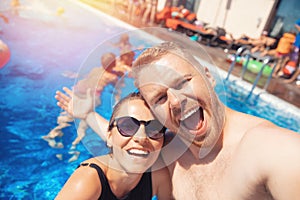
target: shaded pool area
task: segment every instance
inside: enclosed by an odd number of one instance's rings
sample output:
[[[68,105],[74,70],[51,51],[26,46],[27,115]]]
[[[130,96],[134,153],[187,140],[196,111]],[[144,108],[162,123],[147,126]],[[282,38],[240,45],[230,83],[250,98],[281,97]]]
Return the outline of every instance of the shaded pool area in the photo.
[[[0,114],[1,124],[0,128],[1,138],[0,144],[1,158],[0,199],[53,199],[66,180],[81,161],[86,159],[93,154],[103,154],[107,152],[106,145],[90,130],[84,141],[85,145],[96,146],[95,152],[88,152],[85,146],[81,144],[77,147],[81,153],[78,160],[70,163],[67,162],[71,156],[68,152],[76,132],[75,124],[64,129],[63,142],[66,148],[60,149],[52,149],[41,137],[49,132],[56,124],[56,119],[60,111],[54,98],[55,91],[65,86],[71,87],[76,80],[63,75],[79,72],[83,73],[89,69],[80,67],[84,60],[97,45],[111,38],[117,38],[119,34],[134,28],[124,24],[92,9],[87,9],[85,5],[79,6],[76,1],[42,0],[21,0],[22,8],[19,12],[19,16],[14,15],[10,12],[8,0],[3,0],[0,5],[0,11],[9,18],[9,24],[0,21],[1,30],[0,37],[10,48],[12,56],[10,61],[4,68],[0,69]],[[276,100],[272,101],[264,101],[262,94],[258,103],[251,101],[247,104],[243,99],[243,94],[246,90],[238,84],[229,84],[227,94],[223,92],[221,83],[219,94],[226,97],[227,104],[234,109],[266,118],[281,126],[300,132],[299,123],[299,110],[293,106],[289,108],[282,102]],[[103,94],[103,101],[99,111],[107,118],[110,114],[109,102],[104,99],[110,95],[113,88],[107,87]],[[97,54],[92,62],[85,62],[90,68],[100,65],[100,55],[108,50],[104,44],[97,49]],[[135,38],[130,38],[134,46],[146,45],[146,41]],[[64,14],[57,15],[57,8],[63,8]],[[55,155],[62,154],[64,159],[60,160]]]

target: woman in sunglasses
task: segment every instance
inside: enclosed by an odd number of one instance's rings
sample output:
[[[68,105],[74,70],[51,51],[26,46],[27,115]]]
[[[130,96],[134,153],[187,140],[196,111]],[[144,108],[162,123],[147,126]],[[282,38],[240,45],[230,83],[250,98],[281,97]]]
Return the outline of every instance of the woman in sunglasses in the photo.
[[[148,199],[172,199],[170,178],[167,168],[159,167],[157,159],[164,142],[164,136],[166,129],[159,121],[155,119],[150,110],[139,93],[132,93],[120,101],[114,108],[109,124],[107,135],[107,144],[111,149],[111,153],[107,155],[92,158],[85,161],[78,167],[65,184],[55,199],[108,199],[112,200],[117,199]]]

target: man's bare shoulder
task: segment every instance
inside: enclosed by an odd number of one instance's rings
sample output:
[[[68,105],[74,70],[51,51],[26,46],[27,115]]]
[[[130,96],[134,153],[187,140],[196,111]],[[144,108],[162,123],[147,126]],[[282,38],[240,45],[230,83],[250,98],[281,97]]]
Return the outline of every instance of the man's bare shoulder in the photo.
[[[292,157],[298,157],[300,163],[300,158],[299,154],[300,150],[300,134],[284,128],[282,128],[266,120],[262,120],[261,122],[247,131],[245,133],[238,145],[239,152],[242,156],[245,155],[252,155],[246,160],[255,160],[261,164],[265,164],[267,167],[271,164],[279,164],[278,159],[281,155],[284,162],[293,162],[294,158]]]
[[[278,126],[267,120],[253,116],[241,113],[236,112],[232,112],[231,118],[231,122],[227,129],[231,134],[227,134],[226,142],[234,147],[233,157],[234,161],[238,166],[242,165],[245,167],[250,168],[249,164],[245,165],[241,163],[251,163],[252,169],[266,168],[271,167],[270,164],[278,164],[278,155],[288,154],[291,158],[285,157],[287,163],[292,162],[292,157],[295,157],[297,152],[300,152],[300,134],[284,128]],[[298,153],[299,161],[300,163],[300,157]],[[235,123],[238,119],[239,123]]]
[[[267,196],[271,194],[276,199],[295,199],[293,198],[284,198],[287,196],[281,196],[288,194],[295,194],[296,190],[293,190],[289,187],[285,187],[285,185],[291,185],[296,186],[300,181],[300,158],[299,154],[300,150],[300,135],[297,133],[277,126],[271,122],[263,119],[258,118],[259,122],[246,130],[243,135],[233,148],[232,157],[227,173],[227,178],[224,185],[230,185],[225,187],[229,191],[233,191],[237,189],[242,193],[248,191],[260,197],[252,199],[262,199],[260,195]],[[256,193],[258,187],[266,194],[260,194]],[[250,120],[256,119],[251,117]],[[245,189],[244,185],[247,186]]]
[[[298,199],[300,192],[294,189],[299,186],[300,180],[300,158],[299,154],[300,150],[300,134],[277,126],[267,121],[263,121],[263,122],[249,130],[245,134],[237,148],[237,158],[235,164],[245,171],[252,175],[252,180],[255,180],[256,184],[261,183],[262,179],[265,186],[275,199]]]
[[[261,143],[261,141],[263,141],[262,143],[273,145],[277,145],[279,144],[281,145],[283,141],[290,143],[292,143],[296,142],[296,143],[300,142],[300,134],[285,128],[280,127],[267,120],[261,120],[259,124],[257,124],[250,129],[246,131],[244,136],[242,140],[247,143],[247,141],[256,143],[257,144]]]

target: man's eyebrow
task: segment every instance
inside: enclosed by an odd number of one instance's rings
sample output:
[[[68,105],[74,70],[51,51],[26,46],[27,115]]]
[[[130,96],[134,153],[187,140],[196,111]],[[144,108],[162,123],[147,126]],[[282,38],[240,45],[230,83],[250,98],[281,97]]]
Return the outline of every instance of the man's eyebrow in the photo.
[[[149,93],[149,96],[148,96],[150,99],[150,103],[152,106],[154,102],[155,103],[154,101],[160,97],[164,92],[162,92],[159,86],[153,86],[152,89],[153,93]]]
[[[176,84],[184,79],[189,78],[193,76],[191,73],[187,73],[189,74],[179,75],[173,79],[175,80],[172,81],[172,85],[176,85]]]
[[[150,103],[152,106],[154,102],[155,104],[154,100],[155,102],[157,98],[158,99],[161,95],[163,93],[159,92],[156,92],[154,95],[150,96]]]
[[[182,77],[186,78],[189,78],[193,76],[193,74],[191,73],[187,74],[186,74]]]

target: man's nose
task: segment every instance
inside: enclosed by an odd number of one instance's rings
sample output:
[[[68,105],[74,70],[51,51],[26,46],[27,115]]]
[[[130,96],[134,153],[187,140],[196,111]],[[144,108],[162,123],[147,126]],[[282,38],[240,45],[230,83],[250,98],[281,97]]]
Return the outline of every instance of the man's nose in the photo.
[[[177,110],[179,109],[180,110],[183,103],[184,103],[186,98],[185,97],[181,92],[181,91],[175,89],[169,88],[167,92],[168,97],[170,106],[170,108]]]

